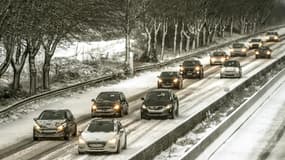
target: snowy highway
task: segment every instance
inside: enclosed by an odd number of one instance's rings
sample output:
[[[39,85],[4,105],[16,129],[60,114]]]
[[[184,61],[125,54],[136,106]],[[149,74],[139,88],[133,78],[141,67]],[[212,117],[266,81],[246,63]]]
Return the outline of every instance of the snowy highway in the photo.
[[[40,159],[44,160],[53,159],[90,159],[90,157],[96,157],[96,159],[127,159],[144,147],[152,142],[182,122],[185,118],[193,115],[208,105],[208,104],[224,95],[229,90],[240,84],[249,76],[259,71],[273,60],[263,59],[256,60],[251,52],[251,56],[244,58],[233,58],[240,60],[243,68],[243,78],[239,79],[219,79],[220,66],[206,66],[205,71],[205,78],[201,80],[184,80],[184,86],[182,90],[176,91],[180,101],[180,116],[174,120],[140,120],[139,110],[141,103],[139,97],[130,102],[130,115],[121,118],[123,125],[127,128],[128,136],[128,148],[118,155],[77,155],[77,137],[69,142],[57,141],[47,141],[31,142],[23,149],[5,158],[6,160],[21,159]],[[128,98],[138,94],[143,94],[148,90],[156,87],[156,77],[161,70],[156,71],[146,72],[132,79],[124,80],[118,84],[105,86],[107,87],[92,88],[82,93],[64,97],[59,97],[39,105],[33,105],[28,109],[35,110],[25,115],[20,115],[12,120],[7,120],[4,124],[0,126],[1,131],[0,136],[0,145],[2,149],[21,140],[30,138],[32,134],[33,118],[37,116],[42,110],[49,108],[70,108],[76,117],[90,116],[90,108],[91,104],[90,100],[95,97],[99,92],[109,90],[117,90],[124,91]],[[285,41],[272,45],[273,53],[273,59],[280,57],[285,55]],[[178,70],[178,63],[169,67],[163,68],[163,70]],[[82,122],[79,126],[80,131],[86,126],[88,120]],[[208,57],[203,57],[202,61],[209,63]],[[279,33],[284,34],[284,29]]]
[[[242,117],[238,121],[234,123],[232,127],[227,130],[221,137],[226,137],[229,130],[233,130],[233,134],[228,137],[224,142],[219,142],[220,145],[215,145],[215,143],[203,152],[197,160],[206,160],[204,159],[215,160],[227,159],[236,160],[256,160],[254,159],[264,160],[268,159],[273,160],[280,160],[285,158],[284,150],[285,140],[284,136],[285,108],[284,104],[285,104],[284,96],[285,94],[285,74],[284,76],[269,89],[251,108],[257,108],[244,122]],[[237,126],[238,123],[242,123],[241,126]],[[253,112],[250,110],[246,112]]]

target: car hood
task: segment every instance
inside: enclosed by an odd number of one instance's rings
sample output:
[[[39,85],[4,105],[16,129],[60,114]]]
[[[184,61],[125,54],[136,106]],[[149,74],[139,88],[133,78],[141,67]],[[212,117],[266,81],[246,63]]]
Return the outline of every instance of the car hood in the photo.
[[[165,106],[171,103],[168,101],[146,101],[145,100],[144,105],[149,106]]]
[[[92,132],[84,131],[81,135],[81,136],[84,140],[88,142],[93,141],[107,141],[111,139],[116,136],[116,132]]]
[[[160,79],[165,80],[172,80],[176,78],[179,78],[177,77],[173,76],[175,77],[160,77]]]
[[[42,127],[47,128],[55,128],[59,126],[60,125],[66,121],[64,120],[37,120],[36,123]]]
[[[224,70],[227,71],[234,71],[239,68],[237,67],[224,67]]]
[[[96,105],[101,106],[112,106],[117,103],[119,102],[117,101],[98,101],[97,100]]]

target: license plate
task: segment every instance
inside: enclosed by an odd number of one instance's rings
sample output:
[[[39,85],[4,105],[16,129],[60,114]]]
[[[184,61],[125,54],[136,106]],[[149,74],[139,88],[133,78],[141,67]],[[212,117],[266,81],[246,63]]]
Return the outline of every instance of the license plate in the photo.
[[[192,75],[192,72],[188,72],[187,75]]]
[[[93,148],[99,147],[103,147],[103,144],[89,144],[90,147],[95,147]]]

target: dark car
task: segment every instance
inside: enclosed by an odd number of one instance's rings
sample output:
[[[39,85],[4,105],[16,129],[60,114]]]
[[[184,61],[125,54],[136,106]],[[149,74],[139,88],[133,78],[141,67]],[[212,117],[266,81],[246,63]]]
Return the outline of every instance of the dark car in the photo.
[[[278,32],[267,32],[265,36],[266,41],[269,42],[278,42],[279,40],[279,36]]]
[[[227,59],[228,61],[229,57],[226,53],[227,52],[221,51],[217,51],[213,52],[210,56],[210,65],[219,64],[223,64]]]
[[[183,77],[178,73],[180,72],[172,71],[168,71],[166,72],[161,72],[160,76],[158,76],[157,87],[160,88],[166,88],[170,87],[172,88],[181,89],[183,86]]]
[[[221,69],[220,76],[220,78],[230,77],[241,78],[242,76],[242,69],[239,61],[235,60],[228,60],[230,61],[226,61],[223,65]]]
[[[258,38],[254,38],[256,39],[251,39],[249,42],[249,49],[258,49],[258,48],[263,46],[263,42],[262,39]]]
[[[248,53],[247,54],[248,50],[248,47],[243,43],[233,43],[231,48],[230,49],[230,56],[233,57],[238,56],[242,56],[246,57]]]
[[[261,58],[271,58],[272,51],[268,46],[264,46],[262,47],[261,47],[255,51],[255,55],[256,59]]]
[[[159,117],[164,117],[168,118],[173,119],[179,114],[179,102],[178,98],[173,91],[165,89],[155,89],[153,90],[148,92],[144,98],[142,98],[143,102],[141,109],[141,118],[143,119],[147,119]]]
[[[40,114],[38,118],[34,118],[35,124],[34,122],[33,133],[33,138],[34,140],[38,140],[40,138],[64,138],[65,140],[69,140],[72,136],[76,136],[77,132],[77,125],[75,121],[74,117],[70,110],[64,109],[66,110],[45,110]]]
[[[128,102],[125,96],[122,92],[112,91],[110,92],[102,92],[97,96],[96,100],[94,99],[92,99],[91,115],[92,117],[99,116],[117,116],[121,117],[128,114],[129,107]]]
[[[180,65],[180,74],[181,74],[183,78],[197,78],[202,79],[204,76],[204,71],[202,63],[198,60],[186,60],[188,61],[184,61],[182,65]]]

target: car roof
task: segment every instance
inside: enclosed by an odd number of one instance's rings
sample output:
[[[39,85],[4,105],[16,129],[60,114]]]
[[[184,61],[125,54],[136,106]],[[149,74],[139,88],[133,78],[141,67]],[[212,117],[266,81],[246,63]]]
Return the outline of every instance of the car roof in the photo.
[[[99,94],[104,93],[110,93],[117,94],[121,94],[123,92],[117,91],[102,91],[104,92],[100,92]]]
[[[52,112],[57,112],[62,111],[67,112],[71,110],[67,109],[46,109],[48,110],[43,110],[43,112],[47,112],[45,111]]]
[[[92,119],[90,123],[95,122],[99,122],[97,121],[104,122],[114,122],[114,123],[118,120],[114,119],[110,119],[100,118],[95,118],[93,119]]]
[[[228,60],[225,62],[235,62],[240,63],[238,60]]]
[[[157,88],[155,89],[154,89],[148,92],[150,92],[163,91],[171,92],[171,89],[167,89],[159,88],[160,89]]]

